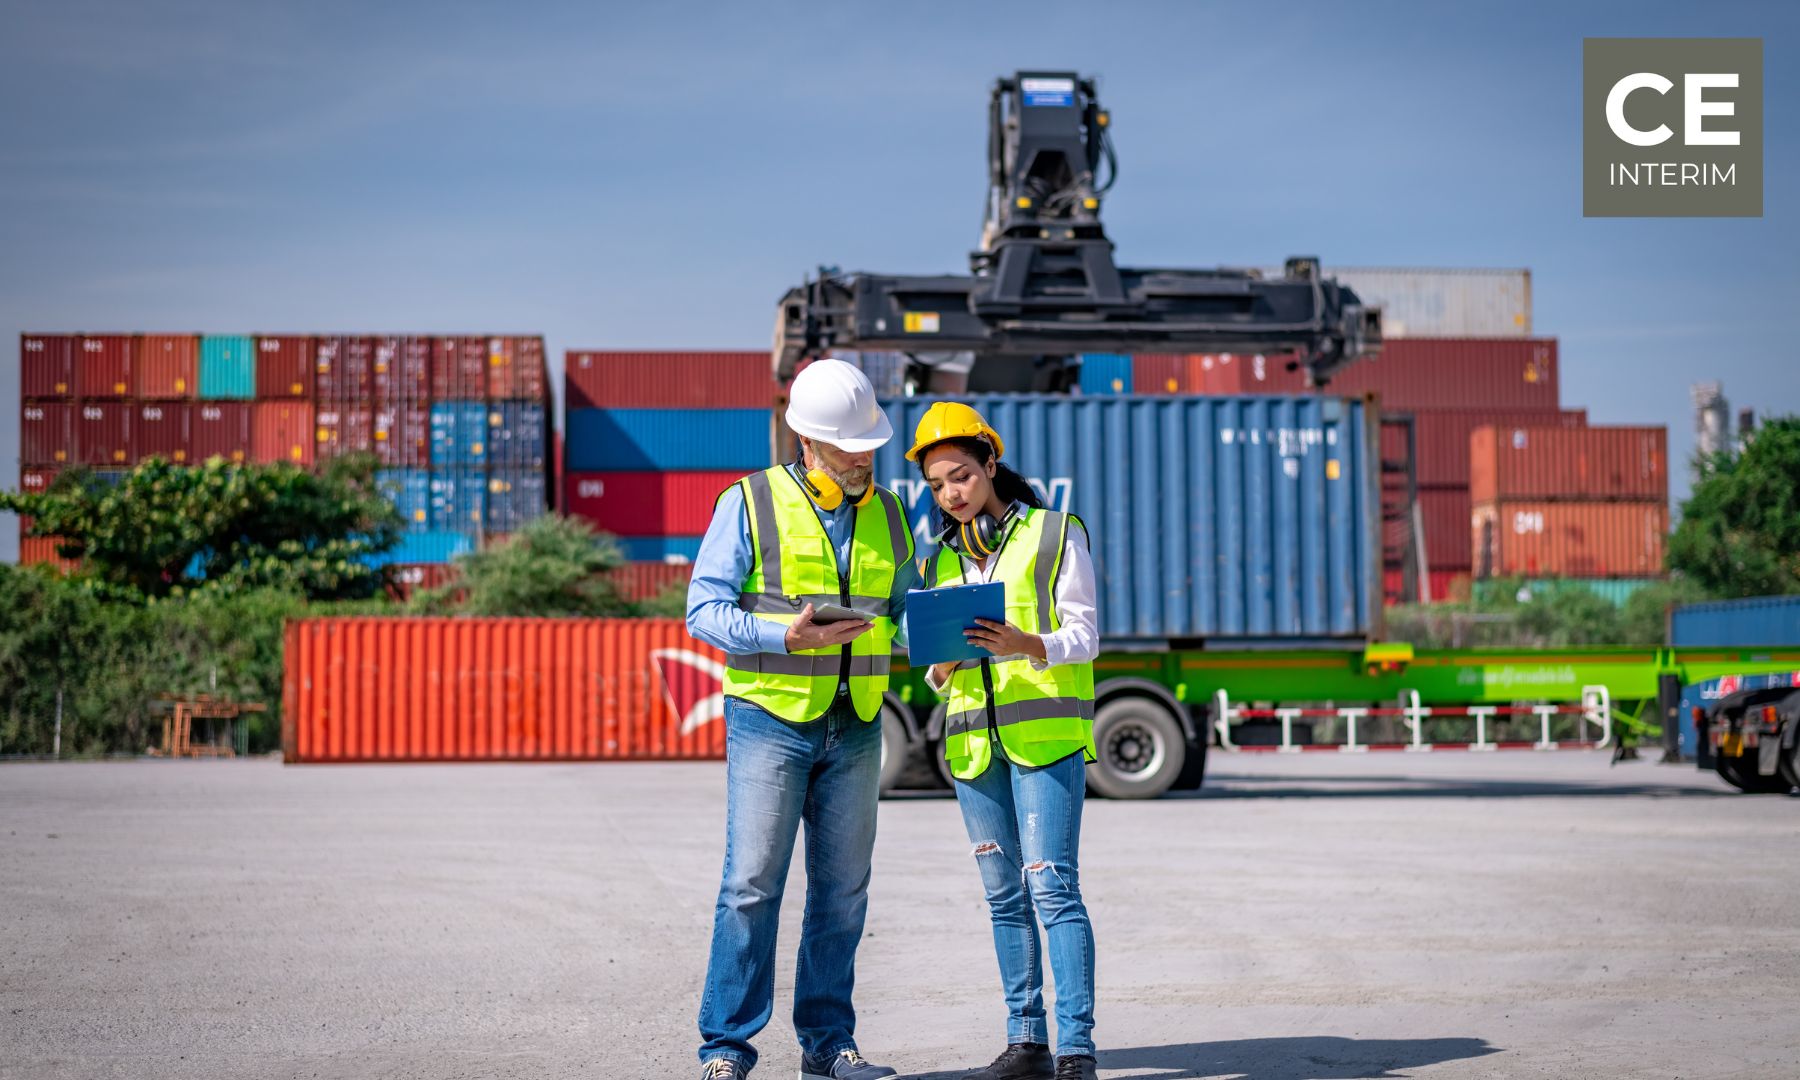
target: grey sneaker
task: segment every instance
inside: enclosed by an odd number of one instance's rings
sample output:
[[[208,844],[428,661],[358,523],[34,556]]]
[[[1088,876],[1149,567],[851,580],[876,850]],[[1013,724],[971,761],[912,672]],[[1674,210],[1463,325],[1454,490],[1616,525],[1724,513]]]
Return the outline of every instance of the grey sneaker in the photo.
[[[895,1069],[871,1064],[855,1048],[847,1048],[828,1058],[817,1058],[804,1054],[798,1080],[882,1080],[897,1076]]]
[[[735,1059],[724,1057],[718,1057],[707,1061],[702,1065],[701,1080],[746,1080],[750,1070]]]

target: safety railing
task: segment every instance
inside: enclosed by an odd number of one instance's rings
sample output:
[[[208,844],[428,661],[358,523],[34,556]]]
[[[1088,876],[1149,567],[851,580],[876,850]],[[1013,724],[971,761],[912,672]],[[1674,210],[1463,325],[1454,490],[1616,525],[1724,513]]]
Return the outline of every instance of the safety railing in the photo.
[[[1417,690],[1403,690],[1396,706],[1281,707],[1255,708],[1236,705],[1222,689],[1214,694],[1213,720],[1222,749],[1294,753],[1313,751],[1362,753],[1377,749],[1424,753],[1440,749],[1476,752],[1522,749],[1549,751],[1561,749],[1604,749],[1612,743],[1611,697],[1605,685],[1584,686],[1580,703],[1550,704],[1422,706]],[[1342,721],[1346,737],[1343,743],[1297,744],[1294,740],[1294,723],[1311,718]],[[1232,738],[1231,726],[1249,720],[1273,720],[1280,725],[1281,742],[1274,745],[1242,745]],[[1359,740],[1359,725],[1369,719],[1398,718],[1410,735],[1409,741],[1396,743],[1366,743]],[[1426,721],[1469,721],[1474,728],[1472,742],[1428,742],[1424,736]],[[1498,720],[1534,716],[1539,737],[1534,741],[1499,741],[1489,738]],[[1559,740],[1552,738],[1552,722],[1565,717],[1575,718],[1575,738]],[[1598,738],[1589,738],[1589,726],[1598,728]]]

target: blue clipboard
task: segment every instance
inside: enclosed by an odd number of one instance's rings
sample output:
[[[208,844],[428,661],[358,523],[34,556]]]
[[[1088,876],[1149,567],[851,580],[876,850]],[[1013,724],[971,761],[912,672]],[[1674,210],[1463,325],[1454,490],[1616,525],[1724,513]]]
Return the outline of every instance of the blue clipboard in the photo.
[[[977,627],[977,617],[1003,623],[1005,616],[1005,587],[1002,581],[908,591],[905,612],[908,640],[909,662],[915,666],[988,658],[993,654],[970,643],[964,638],[964,629]]]

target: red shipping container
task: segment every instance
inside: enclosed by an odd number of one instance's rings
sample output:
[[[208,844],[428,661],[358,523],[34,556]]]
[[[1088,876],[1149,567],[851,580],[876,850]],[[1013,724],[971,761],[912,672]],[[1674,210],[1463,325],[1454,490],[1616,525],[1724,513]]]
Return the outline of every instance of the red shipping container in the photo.
[[[60,465],[75,463],[74,416],[75,406],[64,402],[25,403],[21,410],[21,464],[27,466]]]
[[[62,558],[57,551],[57,545],[63,541],[61,537],[41,537],[21,536],[18,565],[22,566],[47,565],[64,574],[72,573],[79,568],[79,561]]]
[[[1485,426],[1471,434],[1471,498],[1483,503],[1507,499],[1632,500],[1666,500],[1668,492],[1666,427],[1594,427],[1571,431],[1523,426]]]
[[[542,403],[546,396],[547,374],[545,364],[545,351],[542,337],[494,337],[488,342],[489,360],[487,392],[490,400],[519,400]]]
[[[692,565],[661,562],[630,562],[610,570],[606,575],[615,585],[626,600],[637,602],[653,600],[674,587],[685,591],[691,577]]]
[[[1621,502],[1559,502],[1535,500],[1511,500],[1480,504],[1474,508],[1471,525],[1476,577],[1515,576],[1617,577],[1636,578],[1660,575],[1664,570],[1664,549],[1669,513],[1665,501]]]
[[[189,462],[191,439],[191,406],[185,403],[167,402],[146,402],[133,404],[132,463],[155,457],[178,464]]]
[[[700,472],[620,472],[570,473],[565,510],[568,515],[587,519],[601,530],[628,537],[695,535],[706,533],[715,501],[721,492],[745,474],[735,471]]]
[[[69,398],[74,392],[74,356],[78,341],[75,335],[22,335],[20,349],[21,371],[21,396],[25,399]]]
[[[688,636],[680,619],[362,618],[292,620],[286,625],[283,705],[284,762],[704,759],[724,757],[723,655]]]
[[[85,399],[105,398],[122,399],[130,397],[133,391],[133,359],[135,340],[131,335],[95,335],[81,337],[75,359],[75,383],[77,395]]]
[[[314,423],[315,431],[315,458],[320,461],[353,453],[368,452],[371,448],[372,415],[367,408],[336,402],[322,402],[317,406]]]
[[[566,408],[769,408],[777,392],[768,351],[570,351],[565,354]]]
[[[314,338],[314,396],[320,402],[366,402],[370,395],[371,366],[375,347],[374,338],[354,336],[332,336]]]
[[[380,408],[373,414],[371,440],[373,449],[384,465],[404,467],[424,467],[430,465],[430,412],[423,404]]]
[[[1140,354],[1133,357],[1133,393],[1153,395],[1187,395],[1201,392],[1195,376],[1196,364],[1190,363],[1189,354]]]
[[[372,339],[371,381],[374,397],[383,404],[423,403],[430,401],[433,340],[427,337],[388,336]]]
[[[192,406],[190,418],[191,459],[198,464],[217,456],[231,463],[242,463],[250,460],[253,405],[242,402],[209,402]]]
[[[407,602],[418,592],[437,588],[455,579],[459,573],[458,567],[449,563],[426,563],[422,564],[395,564],[389,568],[389,579],[386,591],[391,598],[401,602]]]
[[[1189,383],[1198,387],[1198,392],[1211,395],[1278,394],[1284,395],[1317,393],[1315,389],[1307,385],[1305,373],[1296,366],[1291,371],[1288,366],[1297,362],[1293,353],[1267,354],[1223,354],[1194,354],[1187,358]]]
[[[486,337],[451,336],[434,338],[431,365],[431,396],[433,401],[467,400],[482,401],[486,397],[488,357]]]
[[[138,340],[135,361],[136,396],[141,399],[189,399],[197,396],[199,339],[197,335],[159,335],[145,334]]]
[[[255,383],[257,398],[261,400],[288,398],[309,398],[313,396],[315,352],[312,338],[303,336],[258,336],[256,340]]]
[[[115,468],[127,465],[132,461],[131,421],[135,406],[126,402],[84,401],[77,409],[75,416],[75,440],[79,461],[90,466]]]
[[[1379,394],[1381,408],[1386,411],[1447,410],[1555,411],[1559,407],[1557,339],[1462,339],[1404,338],[1385,341],[1379,356],[1354,362],[1333,376],[1328,389],[1334,395],[1355,396],[1367,393]]]
[[[1428,576],[1424,602],[1439,603],[1450,601],[1462,602],[1471,598],[1472,580],[1469,572],[1464,570],[1445,571],[1431,570]],[[1402,597],[1404,582],[1403,570],[1384,570],[1384,602],[1390,606],[1397,603],[1414,601]]]
[[[41,467],[21,469],[19,492],[26,494],[40,494],[48,490],[60,470],[56,468]]]
[[[1442,571],[1468,572],[1474,563],[1468,538],[1471,504],[1468,487],[1444,487],[1440,488],[1421,488],[1418,493],[1420,516],[1425,533],[1425,547],[1428,569],[1433,572]]]
[[[253,461],[264,464],[287,463],[309,466],[314,463],[314,410],[311,402],[289,401],[266,401],[254,403],[252,415],[251,455]]]
[[[1587,423],[1586,409],[1576,409],[1550,413],[1477,411],[1415,410],[1410,414],[1413,418],[1417,479],[1420,484],[1434,486],[1467,486],[1470,482],[1469,436],[1476,429],[1486,424],[1579,428]],[[1383,423],[1382,450],[1384,460],[1404,461],[1404,431],[1396,424]]]

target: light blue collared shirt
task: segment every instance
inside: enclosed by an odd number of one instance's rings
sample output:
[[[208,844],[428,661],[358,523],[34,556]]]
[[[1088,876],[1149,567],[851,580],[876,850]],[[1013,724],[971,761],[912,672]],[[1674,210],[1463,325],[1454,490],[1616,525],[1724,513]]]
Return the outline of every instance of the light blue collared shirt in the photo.
[[[739,607],[739,597],[754,565],[754,552],[742,489],[735,484],[720,497],[696,558],[688,592],[686,622],[691,635],[730,654],[786,653],[784,625],[753,616]],[[813,506],[835,551],[840,569],[848,566],[853,528],[853,509],[847,500],[832,512]],[[916,564],[907,559],[896,570],[888,609],[896,626],[895,644],[903,649],[906,643],[904,618],[906,593],[920,585]]]

